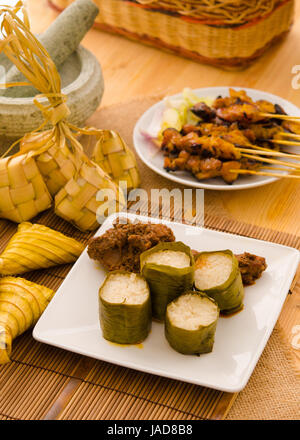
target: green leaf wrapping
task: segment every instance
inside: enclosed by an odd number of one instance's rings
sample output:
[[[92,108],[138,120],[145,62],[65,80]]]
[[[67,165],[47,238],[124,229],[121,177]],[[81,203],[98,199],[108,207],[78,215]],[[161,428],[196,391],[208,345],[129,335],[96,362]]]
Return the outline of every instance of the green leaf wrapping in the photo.
[[[209,289],[200,289],[205,293],[216,301],[220,309],[223,314],[230,314],[235,312],[243,308],[244,293],[244,289],[241,274],[239,268],[238,261],[234,255],[231,250],[222,250],[224,251],[208,252],[202,252],[196,256],[196,262],[199,257],[204,254],[221,253],[230,255],[232,259],[232,270],[230,275],[226,281],[222,284]],[[195,285],[195,286],[197,290],[197,286]]]
[[[114,271],[109,273],[104,283],[99,290],[99,303],[100,321],[103,337],[109,341],[121,344],[137,344],[142,342],[148,335],[150,331],[152,322],[151,309],[151,303],[150,290],[148,296],[144,303],[140,304],[111,303],[103,299],[101,295],[102,290],[105,283],[111,274],[116,273],[127,273],[123,271]]]
[[[189,330],[177,327],[172,323],[168,314],[168,307],[167,309],[165,323],[165,336],[171,347],[178,352],[184,354],[200,354],[212,352],[214,343],[216,329],[219,313],[215,321],[206,326],[200,326],[195,330]],[[189,293],[206,297],[216,305],[217,305],[216,301],[201,292],[190,291],[192,292],[184,292],[189,295]]]
[[[181,242],[165,242],[159,244],[152,248],[142,253],[140,257],[140,261],[141,273],[148,283],[151,292],[152,314],[153,318],[160,321],[164,321],[165,317],[166,308],[169,302],[170,302],[187,290],[192,288],[194,280],[194,259],[190,248]],[[170,266],[151,263],[145,263],[145,259],[151,254],[163,250],[168,250],[184,252],[189,256],[191,265],[186,268],[175,268]]]

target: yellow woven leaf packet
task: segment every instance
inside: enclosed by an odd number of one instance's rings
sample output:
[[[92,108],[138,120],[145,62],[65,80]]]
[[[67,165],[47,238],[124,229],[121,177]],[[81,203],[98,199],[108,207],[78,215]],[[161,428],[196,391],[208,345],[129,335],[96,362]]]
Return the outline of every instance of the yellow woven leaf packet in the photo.
[[[134,153],[129,148],[119,134],[111,130],[102,130],[101,135],[94,148],[92,155],[92,160],[98,164],[114,181],[118,186],[120,183],[122,188],[125,182],[128,191],[137,188],[140,184],[140,175]]]
[[[15,157],[9,157],[0,159],[0,218],[4,218],[16,222],[21,222],[29,220],[41,212],[51,207],[52,202],[52,198],[33,158],[26,154]]]
[[[32,270],[42,269],[58,265],[72,263],[77,259],[84,249],[85,245],[76,240],[48,227],[38,224],[33,224],[29,222],[24,222],[19,224],[17,232],[13,236],[0,256],[0,275],[19,275]]]
[[[55,127],[54,129],[27,135],[20,141],[20,151],[37,151],[38,153],[35,157],[36,164],[44,180],[51,195],[55,196],[60,189],[75,175],[77,166],[75,157],[66,144],[66,140],[64,136],[60,131],[59,127]]]
[[[0,278],[0,364],[9,363],[12,349],[12,341],[17,337],[36,324],[37,321],[44,311],[54,295],[54,291],[46,287],[29,281],[22,278],[8,277]]]
[[[69,110],[66,103],[67,98],[61,92],[61,80],[55,65],[43,46],[30,31],[26,13],[23,22],[17,15],[18,11],[25,10],[22,2],[18,2],[16,7],[3,6],[0,10],[0,18],[2,22],[0,37],[0,50],[12,61],[28,80],[41,94],[35,97],[34,102],[41,111],[44,117],[44,123],[35,131],[26,135],[19,141],[20,150],[13,158],[26,154],[30,158],[34,159],[39,171],[43,177],[49,193],[55,197],[55,211],[57,215],[69,221],[75,226],[84,231],[96,229],[105,216],[122,209],[125,204],[123,192],[101,167],[87,157],[78,138],[83,134],[99,138],[101,130],[90,128],[81,129],[68,122]],[[21,204],[30,196],[24,188],[23,195],[18,198]],[[5,84],[5,87],[20,85],[25,85],[25,83]],[[43,130],[49,122],[53,129]],[[16,216],[10,218],[15,221],[19,221]],[[9,149],[6,154],[17,144],[15,143]],[[28,211],[26,220],[31,218]]]

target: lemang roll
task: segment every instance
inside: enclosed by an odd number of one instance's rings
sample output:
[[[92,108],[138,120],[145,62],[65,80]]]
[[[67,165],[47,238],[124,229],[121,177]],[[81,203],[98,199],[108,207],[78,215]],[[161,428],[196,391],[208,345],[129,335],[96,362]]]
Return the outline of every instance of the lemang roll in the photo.
[[[195,285],[196,289],[205,293],[216,300],[222,314],[231,314],[243,308],[244,289],[237,259],[230,250],[221,250],[223,251],[207,252],[202,252],[196,256],[195,263]]]
[[[99,291],[100,321],[103,337],[109,341],[121,344],[137,344],[142,342],[149,334],[151,327],[151,300],[149,288],[147,283],[141,275],[124,271],[111,271],[107,276]]]
[[[216,328],[219,315],[219,309],[216,301],[201,292],[189,291],[168,304],[166,313],[165,326],[165,336],[171,347],[181,354],[197,354],[208,353],[213,350],[214,341]]]
[[[164,321],[166,309],[169,302],[173,300],[185,291],[192,288],[194,280],[194,259],[190,248],[181,242],[168,242],[164,243],[160,243],[152,248],[142,253],[140,257],[140,261],[141,273],[147,281],[150,287],[152,307],[152,316],[157,320]]]

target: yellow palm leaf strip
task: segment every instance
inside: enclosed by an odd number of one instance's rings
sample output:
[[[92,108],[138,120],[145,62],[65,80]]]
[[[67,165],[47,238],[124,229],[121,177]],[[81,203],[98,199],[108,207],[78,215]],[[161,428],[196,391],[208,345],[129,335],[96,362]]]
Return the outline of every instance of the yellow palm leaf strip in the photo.
[[[13,338],[10,329],[7,325],[8,324],[2,324],[0,321],[0,365],[10,362],[10,358],[12,350],[12,340]]]
[[[40,315],[44,311],[46,307],[52,298],[54,293],[53,290],[46,287],[27,280],[19,277],[12,277],[8,276],[0,279],[0,293],[4,287],[5,291],[9,291],[9,289],[14,290],[19,292],[23,291],[26,295],[30,295],[30,302],[35,304],[33,306],[34,309],[37,304]]]
[[[62,264],[74,263],[84,249],[84,245],[76,240],[50,228],[39,224],[32,224],[28,222],[24,222],[19,225],[18,230],[11,239],[0,256],[0,275],[15,275],[24,273],[31,270],[41,269]]]

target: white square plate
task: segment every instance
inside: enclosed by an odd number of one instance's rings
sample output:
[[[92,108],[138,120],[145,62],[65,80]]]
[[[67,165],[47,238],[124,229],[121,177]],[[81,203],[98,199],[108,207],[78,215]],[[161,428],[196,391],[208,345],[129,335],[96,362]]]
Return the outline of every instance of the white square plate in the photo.
[[[106,273],[100,264],[90,259],[85,250],[74,265],[35,327],[32,336],[41,342],[84,355],[145,372],[192,383],[228,392],[238,392],[246,385],[275,325],[297,268],[299,257],[298,250],[277,244],[181,224],[128,214],[130,220],[161,222],[171,227],[177,240],[182,241],[195,250],[215,250],[230,249],[235,253],[249,252],[266,258],[268,267],[256,284],[245,288],[244,309],[235,315],[225,318],[220,317],[217,327],[213,352],[199,356],[180,355],[170,347],[164,336],[164,325],[153,321],[151,333],[141,346],[120,346],[106,341],[102,336],[98,315],[98,290],[104,279]],[[118,214],[109,217],[95,235],[101,235],[112,226]]]

